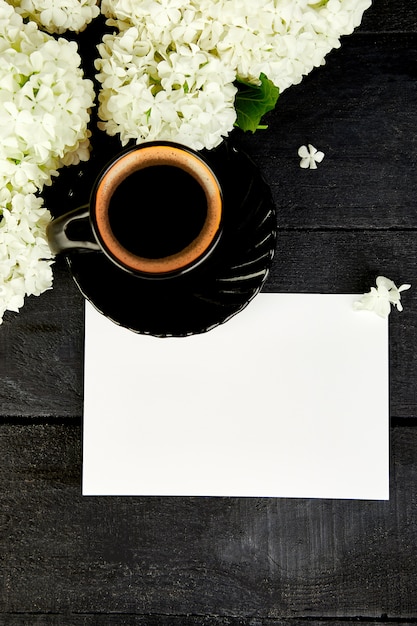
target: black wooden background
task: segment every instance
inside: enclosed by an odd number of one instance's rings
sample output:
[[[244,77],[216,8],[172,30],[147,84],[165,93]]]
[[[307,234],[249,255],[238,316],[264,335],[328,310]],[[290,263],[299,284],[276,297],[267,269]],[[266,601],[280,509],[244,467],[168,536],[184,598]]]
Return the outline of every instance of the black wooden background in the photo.
[[[417,0],[376,0],[357,31],[327,58],[327,63],[281,96],[276,110],[268,118],[269,130],[236,138],[258,164],[272,188],[278,211],[279,228],[276,259],[265,290],[285,292],[363,293],[381,272],[398,283],[411,282],[414,288],[403,294],[404,310],[390,315],[390,408],[391,485],[389,502],[293,499],[81,497],[83,374],[83,303],[62,260],[55,264],[55,288],[38,298],[31,297],[20,314],[7,314],[0,330],[1,421],[0,432],[0,625],[80,626],[152,625],[170,626],[254,626],[374,624],[417,624],[417,390]],[[309,142],[325,152],[325,159],[316,171],[299,169],[298,147]]]

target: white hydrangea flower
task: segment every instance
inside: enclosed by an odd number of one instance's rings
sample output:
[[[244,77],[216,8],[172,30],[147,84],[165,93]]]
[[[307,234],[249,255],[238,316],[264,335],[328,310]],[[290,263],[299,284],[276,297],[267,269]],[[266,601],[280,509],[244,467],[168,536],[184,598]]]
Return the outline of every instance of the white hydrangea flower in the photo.
[[[195,2],[187,0],[101,0],[101,11],[108,19],[108,23],[122,30],[134,26],[138,27],[146,39],[159,42],[163,46],[169,45],[173,40],[173,32],[175,27],[179,26],[183,27],[194,20],[199,12]],[[185,41],[181,36],[178,41]]]
[[[296,84],[315,67],[324,63],[324,58],[332,48],[339,47],[341,36],[351,33],[360,22],[364,11],[371,6],[371,0],[329,0],[325,1],[291,0],[173,0],[102,0],[101,10],[109,19],[109,23],[123,31],[130,26],[137,26],[142,40],[156,42],[168,47],[172,41],[194,43],[203,49],[219,56],[244,80],[257,80],[262,72],[282,91],[291,85]]]
[[[55,33],[59,34],[68,30],[76,32],[82,32],[92,20],[99,15],[100,11],[96,0],[7,0],[23,18],[28,18],[36,23],[43,29],[50,33]]]
[[[403,310],[400,293],[410,288],[411,284],[404,284],[397,288],[393,281],[383,276],[378,276],[376,280],[376,287],[371,287],[370,291],[362,296],[361,300],[354,303],[354,310],[365,310],[374,311],[378,316],[386,318],[391,310],[391,303],[399,311]]]
[[[363,13],[371,4],[371,0],[242,0],[102,0],[101,9],[109,25],[118,27],[120,35],[107,36],[99,50],[102,58],[97,61],[98,78],[102,85],[99,114],[103,121],[102,127],[110,134],[120,133],[124,143],[133,137],[132,123],[127,122],[129,98],[143,98],[148,108],[139,112],[140,105],[132,102],[131,111],[135,111],[135,124],[140,127],[134,136],[138,141],[156,136],[157,129],[164,133],[159,138],[188,137],[190,132],[197,132],[202,123],[210,122],[206,135],[199,133],[194,145],[203,144],[208,148],[217,144],[233,128],[230,101],[234,93],[230,84],[238,78],[246,82],[258,83],[261,73],[265,74],[281,91],[298,82],[314,68],[324,63],[324,58],[331,49],[340,46],[340,37],[351,32],[360,22]],[[210,84],[220,92],[216,102],[206,94],[174,93],[171,84],[167,90],[161,80],[160,72],[165,66],[177,71],[171,54],[180,54],[187,49],[221,61],[218,80]],[[161,113],[171,121],[165,127],[159,122]],[[190,64],[191,55],[185,55],[182,65]],[[194,76],[196,68],[191,66],[187,72]],[[219,118],[216,131],[213,118],[215,114]],[[176,89],[185,88],[185,83],[180,81]],[[174,111],[181,121],[181,133]],[[115,97],[120,89],[117,105]],[[184,106],[190,100],[192,107]]]
[[[135,26],[114,35],[107,35],[99,47],[101,58],[96,60],[97,78],[103,87],[99,95],[101,127],[111,135],[119,133],[123,145],[132,139],[140,142],[160,139],[176,141],[198,150],[215,147],[232,128],[236,118],[234,103],[236,88],[233,84],[235,73],[216,56],[199,48],[196,44],[178,44],[165,49],[150,42],[144,42]]]
[[[35,187],[39,189],[51,182],[51,178],[69,157],[87,159],[85,146],[90,134],[87,127],[90,117],[89,112],[94,103],[95,96],[92,81],[84,79],[76,44],[61,38],[56,40],[45,33],[41,33],[33,22],[25,23],[4,0],[0,0],[0,49],[2,60],[0,71],[0,185],[10,184],[13,188],[32,193]]]
[[[51,254],[46,239],[46,226],[50,219],[50,213],[41,206],[42,201],[34,195],[51,182],[62,165],[89,159],[89,110],[94,104],[93,81],[83,79],[76,43],[42,33],[34,22],[24,23],[22,18],[5,0],[0,0],[0,51],[2,62],[0,68],[0,323],[5,310],[17,311],[23,304],[25,295],[38,295],[52,285]]]
[[[7,203],[0,202],[0,324],[6,310],[17,311],[23,306],[25,295],[39,295],[52,286],[52,256],[47,241],[45,231],[51,216],[48,210],[43,207],[41,199],[32,194],[25,194],[17,192],[10,192]]]

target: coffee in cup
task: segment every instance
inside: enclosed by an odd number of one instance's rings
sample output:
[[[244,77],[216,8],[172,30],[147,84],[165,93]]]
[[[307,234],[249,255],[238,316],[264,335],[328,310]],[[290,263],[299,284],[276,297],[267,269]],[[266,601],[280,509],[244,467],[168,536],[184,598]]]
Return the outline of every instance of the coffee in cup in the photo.
[[[200,154],[187,147],[169,142],[152,142],[130,148],[121,153],[106,166],[93,185],[89,204],[55,219],[48,225],[47,234],[52,253],[81,249],[101,251],[114,263],[122,269],[147,277],[164,277],[176,275],[196,267],[209,255],[218,242],[221,232],[223,204],[220,184],[209,164]],[[80,221],[87,224],[89,236],[82,240],[70,238],[71,225]]]

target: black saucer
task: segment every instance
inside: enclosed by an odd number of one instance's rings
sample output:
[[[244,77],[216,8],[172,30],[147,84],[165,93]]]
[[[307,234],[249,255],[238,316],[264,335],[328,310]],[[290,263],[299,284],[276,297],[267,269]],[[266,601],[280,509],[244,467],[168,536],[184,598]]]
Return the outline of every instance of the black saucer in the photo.
[[[260,290],[267,277],[275,249],[276,231],[276,215],[269,188],[262,178],[257,168],[247,155],[238,150],[228,140],[215,150],[205,153],[222,186],[224,197],[224,224],[222,238],[209,260],[194,270],[181,276],[155,281],[134,276],[114,266],[102,252],[74,251],[66,253],[67,262],[74,279],[83,295],[104,315],[118,324],[139,333],[162,337],[175,336],[179,337],[205,332],[226,321],[243,309]],[[81,170],[78,174],[88,184],[86,177]]]

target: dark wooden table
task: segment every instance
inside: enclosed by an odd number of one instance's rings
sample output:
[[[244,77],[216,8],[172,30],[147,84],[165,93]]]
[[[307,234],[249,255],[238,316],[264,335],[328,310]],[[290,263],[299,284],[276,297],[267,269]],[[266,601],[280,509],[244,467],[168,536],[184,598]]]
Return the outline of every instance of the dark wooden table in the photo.
[[[277,109],[268,117],[269,131],[235,138],[258,164],[272,188],[278,211],[279,228],[276,258],[265,290],[283,292],[363,293],[380,273],[414,287],[403,295],[404,310],[390,315],[390,417],[391,479],[389,502],[294,499],[81,497],[83,378],[83,301],[61,259],[55,265],[55,288],[38,298],[31,297],[20,314],[7,314],[0,330],[1,413],[0,436],[0,624],[58,626],[170,625],[263,626],[346,624],[417,624],[417,51],[417,0],[376,0],[357,31],[327,58],[327,63],[281,96]],[[317,171],[300,170],[297,148],[309,142],[325,152],[325,159]]]

